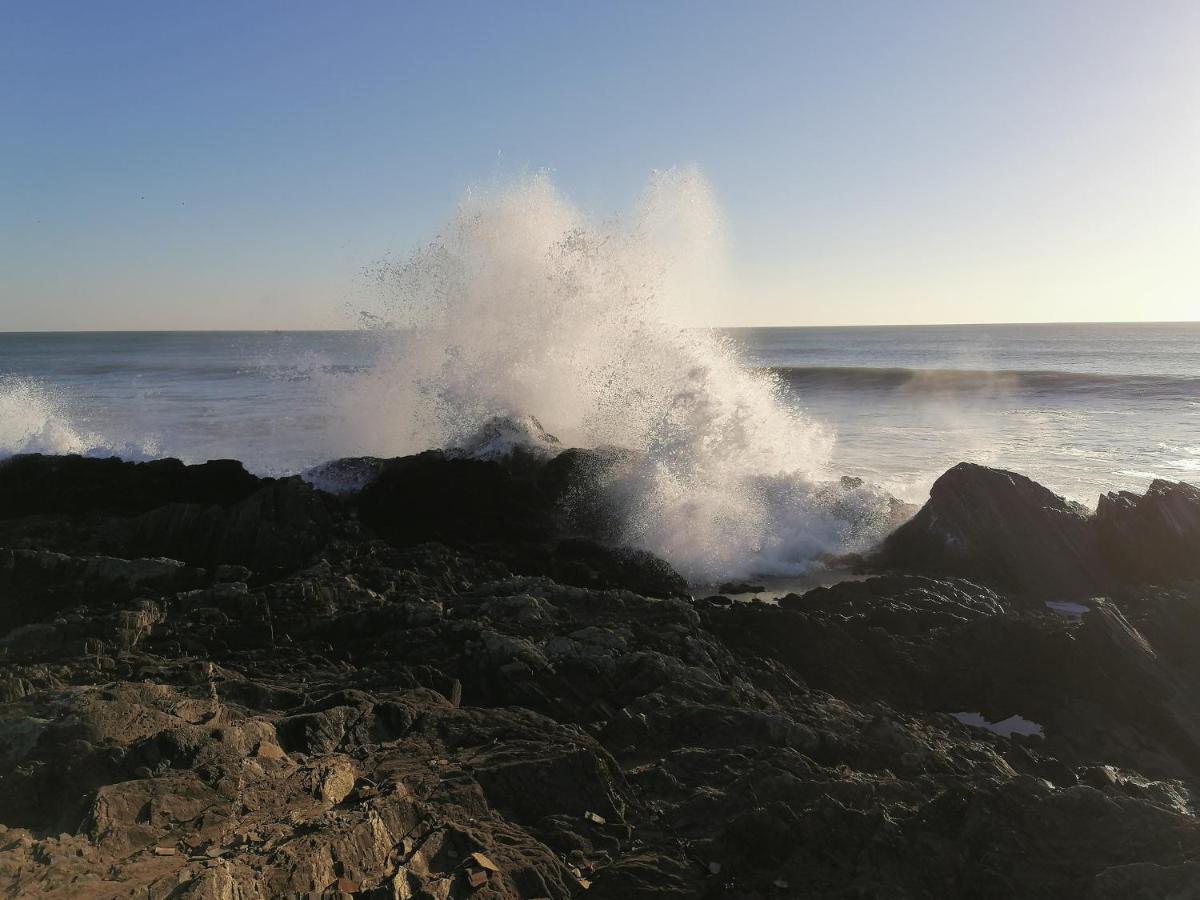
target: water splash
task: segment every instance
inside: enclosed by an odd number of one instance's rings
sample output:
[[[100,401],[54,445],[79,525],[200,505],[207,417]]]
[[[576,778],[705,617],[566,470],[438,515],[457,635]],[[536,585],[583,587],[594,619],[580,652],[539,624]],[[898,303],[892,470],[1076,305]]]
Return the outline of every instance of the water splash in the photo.
[[[75,454],[91,456],[116,456],[136,460],[152,458],[158,455],[158,448],[151,443],[143,444],[131,442],[115,443],[102,436],[80,428],[74,423],[63,401],[54,391],[31,379],[21,378],[0,378],[0,458],[22,453]]]
[[[51,393],[33,381],[25,379],[5,379],[0,382],[0,456],[22,453],[45,453],[54,454],[83,453],[89,446],[88,436],[77,431],[63,412],[61,402]]]
[[[594,222],[567,203],[546,175],[532,176],[502,190],[468,193],[453,220],[431,241],[400,264],[384,263],[373,273],[386,298],[366,318],[387,325],[390,342],[371,372],[331,382],[349,438],[360,452],[388,455],[465,444],[489,422],[534,417],[565,446],[618,446],[635,451],[629,464],[610,474],[607,492],[629,542],[661,554],[695,581],[744,573],[796,573],[824,553],[845,551],[887,519],[886,497],[865,487],[828,488],[833,433],[781,399],[779,382],[769,373],[743,368],[730,344],[708,331],[685,327],[721,293],[721,226],[711,191],[696,169],[656,173],[629,218]]]

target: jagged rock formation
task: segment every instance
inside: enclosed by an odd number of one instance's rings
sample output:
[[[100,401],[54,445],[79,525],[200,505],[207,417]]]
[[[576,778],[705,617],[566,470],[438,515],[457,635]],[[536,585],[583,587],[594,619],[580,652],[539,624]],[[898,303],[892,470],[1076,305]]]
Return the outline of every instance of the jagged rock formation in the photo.
[[[121,485],[74,497],[38,467],[55,467],[85,481],[90,461],[23,460],[0,465],[0,497],[21,495],[12,472],[48,485],[44,507],[33,492],[0,512],[0,884],[5,896],[199,898],[325,897],[430,898],[848,897],[1103,898],[1190,896],[1200,879],[1200,831],[1193,800],[1200,778],[1200,584],[1119,589],[1081,615],[1061,615],[1017,593],[963,579],[904,574],[847,582],[770,605],[674,597],[682,583],[663,562],[567,533],[560,498],[571,497],[571,476],[540,461],[463,470],[450,458],[371,463],[378,488],[338,499],[294,480],[257,480],[221,463],[223,494],[188,493],[193,467],[94,466],[91,476]],[[1018,713],[1041,724],[1044,735],[1003,737],[950,715],[971,710],[993,722]],[[463,522],[435,515],[437,488],[453,491],[458,474],[480,490],[477,522],[467,491],[447,500]],[[141,558],[158,546],[179,550],[176,560]],[[1035,503],[1014,508],[1036,519]]]
[[[1119,577],[1131,582],[1159,582],[1180,577],[1200,578],[1200,489],[1185,483],[1174,483],[1155,479],[1142,497],[1130,492],[1110,493],[1100,498],[1096,513],[1096,521],[1099,543],[1107,564]]]
[[[913,518],[895,530],[867,563],[875,571],[897,570],[963,576],[1037,598],[1085,597],[1107,593],[1122,584],[1168,583],[1181,578],[1200,577],[1200,490],[1183,483],[1153,482],[1143,497],[1126,491],[1101,497],[1095,515],[1022,475],[962,462],[942,475],[931,488],[929,500]]]

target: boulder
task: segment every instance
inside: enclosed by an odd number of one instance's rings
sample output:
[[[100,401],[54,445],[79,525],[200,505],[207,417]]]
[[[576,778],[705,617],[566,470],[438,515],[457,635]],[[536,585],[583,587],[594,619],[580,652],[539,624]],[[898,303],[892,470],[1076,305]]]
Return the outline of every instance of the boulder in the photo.
[[[658,597],[687,595],[687,583],[664,561],[642,550],[609,546],[616,531],[598,493],[603,474],[624,458],[616,452],[567,450],[550,459],[520,450],[512,450],[503,458],[483,460],[435,451],[388,461],[369,484],[350,499],[365,524],[394,546],[407,547],[433,541],[459,547],[484,547],[521,574],[546,574],[566,584],[592,588],[625,588]]]
[[[1126,491],[1106,494],[1099,499],[1095,519],[1097,536],[1103,557],[1115,575],[1130,583],[1160,583],[1180,578],[1200,578],[1200,489],[1183,482],[1174,483],[1156,478],[1142,496]]]
[[[252,494],[229,506],[182,503],[169,504],[143,514],[133,522],[131,544],[140,553],[172,556],[198,565],[213,566],[223,563],[247,566],[256,571],[292,571],[302,567],[340,531],[341,505],[337,499],[295,477],[268,482]]]
[[[451,457],[440,451],[430,451],[392,460],[353,499],[362,520],[383,538],[399,547],[432,541],[458,546],[465,542],[506,542],[551,538],[560,527],[553,498],[537,483],[541,462],[523,459],[502,462]]]
[[[262,480],[249,474],[237,460],[215,460],[197,465],[186,465],[175,458],[136,463],[113,458],[93,458],[30,454],[16,456],[0,461],[0,519],[40,514],[77,514],[94,511],[122,514],[137,514],[169,503],[188,502],[227,506],[247,497],[262,484]]]
[[[104,556],[77,557],[48,551],[0,549],[0,635],[19,626],[49,619],[62,610],[78,604],[99,603],[109,606],[113,603],[130,599],[145,591],[180,590],[194,585],[202,574],[176,560],[160,558],[127,560]]]
[[[386,466],[389,461],[378,457],[365,456],[341,458],[316,465],[302,472],[300,477],[313,486],[328,493],[339,495],[355,493],[373,481]]]
[[[891,533],[866,565],[873,570],[901,570],[963,577],[1041,598],[1088,596],[1106,592],[1114,582],[1102,560],[1097,538],[1086,509],[1065,499],[1023,475],[962,462],[939,477],[930,490],[930,499],[914,517]]]

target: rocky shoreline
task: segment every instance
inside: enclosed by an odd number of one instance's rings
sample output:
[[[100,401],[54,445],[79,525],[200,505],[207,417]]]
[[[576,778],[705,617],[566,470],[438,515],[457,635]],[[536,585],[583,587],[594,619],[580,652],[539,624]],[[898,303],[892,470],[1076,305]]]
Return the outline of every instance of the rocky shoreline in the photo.
[[[962,464],[939,478],[925,507],[858,563],[866,577],[761,604],[697,597],[664,561],[616,547],[594,488],[605,454],[570,449],[552,456],[480,461],[434,452],[396,460],[340,460],[321,474],[366,485],[339,496],[298,479],[257,479],[232,460],[196,465],[23,455],[0,463],[0,891],[4,896],[195,898],[627,898],[656,897],[1121,898],[1200,897],[1200,655],[1200,490],[1158,481],[1143,495],[1109,494],[1092,514],[1016,474]]]

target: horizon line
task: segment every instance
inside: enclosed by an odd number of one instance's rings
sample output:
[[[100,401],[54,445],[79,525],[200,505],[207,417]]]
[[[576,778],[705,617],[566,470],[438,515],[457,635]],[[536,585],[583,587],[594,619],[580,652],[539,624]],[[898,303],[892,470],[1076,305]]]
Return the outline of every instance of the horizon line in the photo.
[[[954,327],[1014,327],[1092,325],[1128,325],[1135,326],[1200,325],[1200,319],[1187,320],[1095,320],[975,322],[879,323],[741,325],[706,325],[684,326],[690,330],[695,329],[712,330],[793,329],[949,328]],[[368,333],[374,331],[389,331],[402,329],[326,328],[299,327],[295,328],[173,328],[33,329],[0,329],[0,335],[75,334],[227,334]]]

